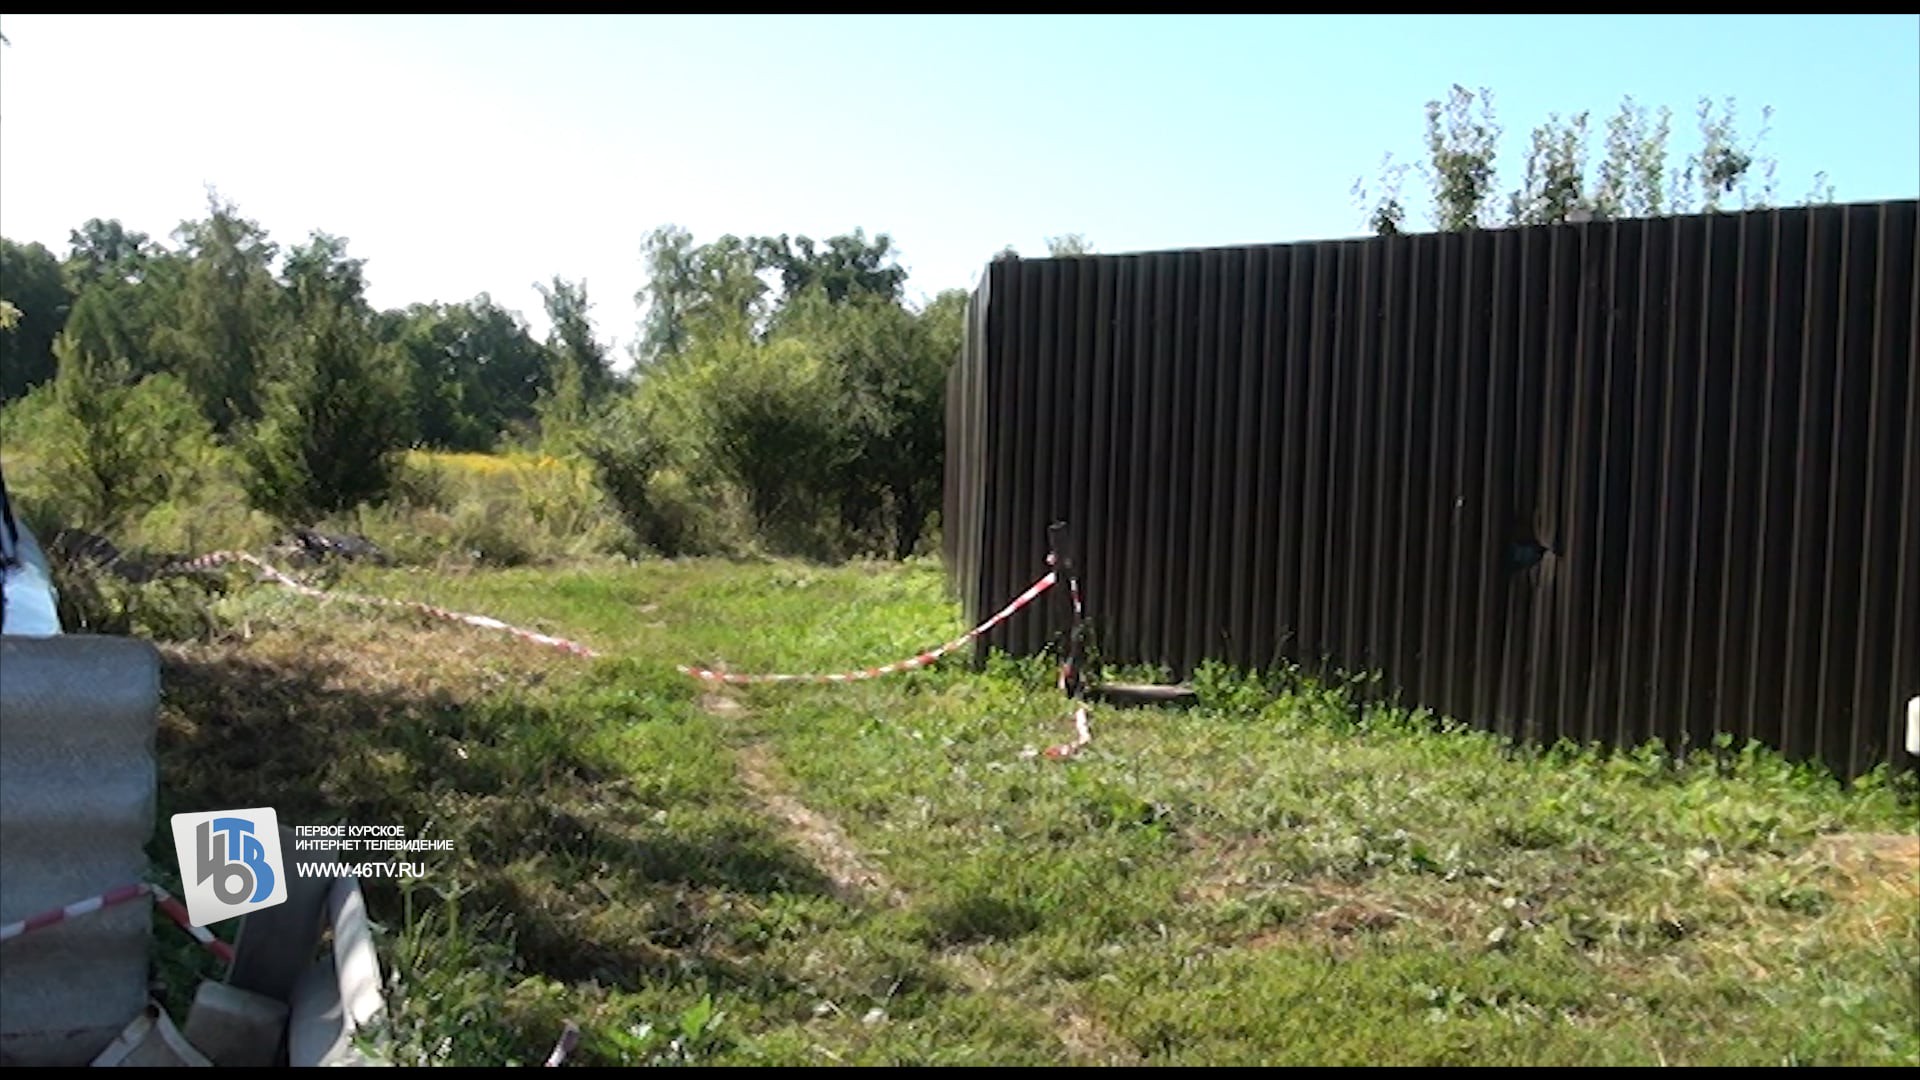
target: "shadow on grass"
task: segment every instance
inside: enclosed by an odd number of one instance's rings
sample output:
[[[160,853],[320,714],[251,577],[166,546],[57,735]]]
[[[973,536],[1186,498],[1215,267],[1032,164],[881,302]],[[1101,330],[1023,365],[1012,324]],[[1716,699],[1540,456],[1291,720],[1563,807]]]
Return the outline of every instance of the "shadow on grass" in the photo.
[[[718,781],[668,805],[637,794],[627,766],[580,750],[591,716],[560,715],[512,690],[463,702],[441,689],[355,678],[351,657],[324,650],[269,661],[218,650],[169,651],[164,672],[165,702],[159,739],[161,821],[174,812],[253,806],[274,806],[283,825],[340,823],[406,826],[409,835],[451,838],[454,850],[404,856],[426,864],[429,882],[459,884],[462,910],[494,913],[484,933],[512,933],[515,977],[531,975],[633,990],[650,979],[775,991],[789,981],[732,941],[726,895],[832,895],[828,881]],[[400,889],[388,880],[363,881],[375,919],[398,929],[403,921]],[[156,839],[154,855],[163,866],[173,862],[169,843]],[[385,853],[345,858],[403,858]]]

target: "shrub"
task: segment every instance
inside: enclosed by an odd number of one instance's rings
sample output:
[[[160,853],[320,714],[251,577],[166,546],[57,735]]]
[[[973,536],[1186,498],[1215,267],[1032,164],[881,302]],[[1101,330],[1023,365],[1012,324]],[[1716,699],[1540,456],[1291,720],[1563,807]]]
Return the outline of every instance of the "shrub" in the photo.
[[[324,305],[295,327],[277,344],[274,361],[282,376],[270,385],[264,417],[247,448],[255,467],[251,492],[256,506],[288,520],[303,521],[386,497],[391,487],[406,421],[403,380],[391,349],[377,346],[370,331],[353,311]]]
[[[682,375],[699,401],[703,457],[742,490],[758,533],[781,552],[819,556],[838,555],[838,505],[844,470],[852,461],[843,397],[822,357],[796,338],[779,338],[765,344],[733,340],[696,350]]]
[[[684,468],[675,460],[690,457],[670,443],[669,406],[662,402],[659,391],[672,388],[656,383],[617,403],[581,441],[582,452],[591,464],[597,483],[637,546],[667,556],[709,553],[727,546],[711,501],[703,504]],[[684,418],[680,426],[682,439],[689,437]]]
[[[600,555],[620,551],[626,538],[617,515],[593,479],[592,468],[584,461],[530,454],[435,454],[413,451],[400,460],[390,501],[381,506],[366,506],[330,517],[331,527],[368,536],[392,558],[409,563],[432,563],[444,560],[514,566],[547,559]]]
[[[20,502],[34,521],[113,535],[125,543],[186,547],[202,539],[212,523],[252,534],[257,529],[239,496],[244,467],[235,453],[220,444],[183,383],[172,375],[153,375],[128,386],[111,370],[73,361],[71,351],[66,351],[61,376],[8,406],[0,422],[6,433],[8,459],[27,465],[9,476]],[[211,521],[185,508],[210,503],[219,511]]]
[[[546,456],[520,461],[512,474],[514,501],[524,514],[526,528],[539,540],[539,546],[552,554],[581,555],[613,550],[619,543],[621,530],[616,516],[599,486],[595,483],[591,467],[580,458]]]
[[[935,510],[941,478],[945,372],[958,346],[964,297],[947,296],[916,315],[881,297],[836,302],[811,289],[792,299],[767,328],[720,318],[642,374],[638,387],[602,420],[584,446],[607,493],[640,543],[668,554],[746,547],[748,536],[781,554],[833,560],[862,553],[906,557],[917,549]],[[668,493],[677,484],[692,497],[679,500]]]
[[[192,641],[209,639],[221,627],[209,603],[216,591],[205,579],[185,576],[168,576],[140,582],[127,580],[106,569],[83,561],[52,560],[51,564],[61,625],[66,632],[138,637],[161,641]]]

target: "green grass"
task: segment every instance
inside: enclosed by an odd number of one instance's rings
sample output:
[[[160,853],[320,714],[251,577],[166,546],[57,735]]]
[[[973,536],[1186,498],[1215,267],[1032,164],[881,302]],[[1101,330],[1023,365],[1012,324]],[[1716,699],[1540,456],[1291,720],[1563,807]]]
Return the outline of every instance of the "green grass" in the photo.
[[[581,1064],[1365,1064],[1897,1064],[1920,1058],[1920,915],[1914,867],[1896,842],[1884,862],[1836,853],[1831,834],[1913,834],[1919,825],[1910,780],[1841,785],[1758,752],[1677,765],[1658,755],[1517,751],[1483,735],[1355,706],[1335,687],[1203,672],[1201,709],[1093,711],[1095,744],[1069,762],[1029,755],[1071,733],[1045,663],[998,661],[979,674],[959,663],[861,685],[735,690],[728,710],[671,666],[723,662],[735,670],[834,670],[903,657],[958,630],[938,565],[649,564],[450,573],[356,571],[342,586],[431,601],[574,637],[608,654],[596,662],[545,653],[501,636],[257,590],[217,601],[224,638],[169,648],[161,748],[163,811],[272,804],[285,822],[397,823],[456,839],[423,886],[369,885],[393,979],[391,1039],[401,1060],[473,1064],[539,1061],[568,1017],[582,1024]],[[836,827],[902,899],[852,896],[742,778],[739,753],[750,746],[774,765],[767,779]]]

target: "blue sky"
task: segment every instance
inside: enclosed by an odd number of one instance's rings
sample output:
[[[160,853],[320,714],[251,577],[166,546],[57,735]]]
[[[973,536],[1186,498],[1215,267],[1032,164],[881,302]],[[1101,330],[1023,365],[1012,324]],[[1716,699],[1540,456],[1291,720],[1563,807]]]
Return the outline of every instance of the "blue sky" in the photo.
[[[318,227],[350,238],[380,305],[490,293],[543,328],[532,283],[555,274],[587,279],[603,335],[624,341],[633,335],[641,237],[656,224],[679,223],[704,240],[726,232],[831,234],[859,227],[894,235],[916,295],[971,285],[982,263],[1007,244],[1041,255],[1047,236],[1077,231],[1103,252],[1328,237],[1359,231],[1350,186],[1385,154],[1419,156],[1423,104],[1456,82],[1490,88],[1503,126],[1502,181],[1516,183],[1527,131],[1552,111],[1610,113],[1623,95],[1673,108],[1675,150],[1694,146],[1693,105],[1701,95],[1735,96],[1749,137],[1769,103],[1781,198],[1797,200],[1824,169],[1844,202],[1920,194],[1920,16],[1306,17],[61,17],[6,15],[0,59],[0,233],[64,250],[67,231],[90,216],[115,217],[158,236],[202,210],[210,183],[287,244]]]

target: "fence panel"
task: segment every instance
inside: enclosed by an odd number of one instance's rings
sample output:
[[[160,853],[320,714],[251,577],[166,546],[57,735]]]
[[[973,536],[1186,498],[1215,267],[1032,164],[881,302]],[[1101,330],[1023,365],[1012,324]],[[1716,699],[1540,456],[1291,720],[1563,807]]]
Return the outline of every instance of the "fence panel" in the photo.
[[[973,620],[1038,576],[1050,521],[1070,521],[1102,658],[1188,672],[1202,660],[1380,673],[1379,693],[1521,738],[1700,747],[1720,733],[1758,739],[1851,776],[1886,760],[1905,768],[1904,705],[1920,688],[1920,218],[1912,201],[1305,244],[992,262],[974,298],[949,394],[945,542],[950,575]],[[981,644],[1026,655],[1046,648],[1061,626],[1054,620],[1012,620]]]

